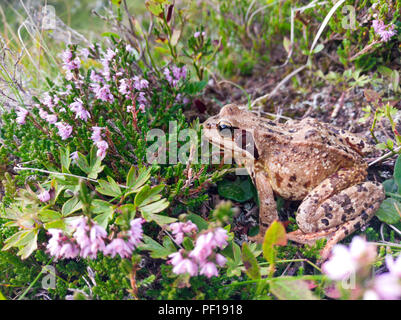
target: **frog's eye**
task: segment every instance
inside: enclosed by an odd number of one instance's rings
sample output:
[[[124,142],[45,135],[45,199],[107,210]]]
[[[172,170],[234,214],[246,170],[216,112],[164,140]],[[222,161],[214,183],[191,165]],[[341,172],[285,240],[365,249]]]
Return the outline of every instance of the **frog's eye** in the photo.
[[[219,122],[218,128],[219,134],[224,137],[232,137],[233,135],[233,129],[234,129],[230,124],[221,122],[220,124]]]

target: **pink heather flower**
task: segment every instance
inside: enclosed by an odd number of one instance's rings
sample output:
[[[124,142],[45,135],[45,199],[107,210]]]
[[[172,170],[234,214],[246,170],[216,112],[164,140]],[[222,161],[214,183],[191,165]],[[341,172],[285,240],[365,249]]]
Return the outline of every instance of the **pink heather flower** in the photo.
[[[49,229],[48,231],[51,235],[52,236],[49,241],[47,245],[47,249],[51,255],[57,258],[60,257],[60,253],[61,247],[60,243],[62,234],[62,231],[57,229]]]
[[[197,275],[198,269],[198,268],[195,262],[190,259],[186,258],[187,259],[182,259],[178,264],[174,265],[173,270],[174,273],[179,274],[189,273],[192,277],[193,276]]]
[[[98,251],[104,251],[105,247],[104,239],[107,237],[107,233],[104,228],[92,221],[91,224],[91,228],[87,223],[87,218],[82,216],[79,220],[74,223],[76,229],[73,235],[81,250],[81,255],[84,259],[88,257],[93,259],[96,258]]]
[[[76,161],[78,158],[78,151],[74,151],[76,152],[72,152],[70,155],[70,159],[74,161]]]
[[[49,192],[47,190],[43,190],[38,196],[38,198],[41,202],[45,202],[49,201],[51,197]]]
[[[216,263],[221,267],[223,267],[225,264],[227,260],[224,256],[220,254],[216,254],[215,260],[216,258]]]
[[[167,262],[175,266],[176,265],[180,263],[183,259],[181,252],[182,250],[179,251],[174,253],[173,253],[168,256],[169,257],[172,259]]]
[[[134,83],[134,88],[138,90],[139,91],[148,88],[149,82],[145,79],[141,79],[137,76],[136,75],[133,79]]]
[[[53,99],[47,91],[44,95],[44,97],[41,101],[43,105],[47,106],[53,113],[54,111],[54,103]]]
[[[126,95],[130,93],[128,80],[126,79],[121,79],[120,81],[119,92],[124,95]]]
[[[165,76],[165,77],[170,84],[173,82],[173,79],[170,74],[170,70],[167,68],[165,68],[163,72],[163,73]]]
[[[93,126],[95,127],[92,127],[93,132],[91,136],[91,140],[95,142],[98,142],[102,140],[102,129],[103,131],[104,127],[99,127]]]
[[[385,273],[378,276],[374,279],[374,283],[373,290],[381,300],[396,300],[401,298],[401,279],[395,275],[391,273]]]
[[[172,71],[174,77],[177,81],[181,79],[185,79],[187,70],[185,66],[181,67],[183,68],[176,67],[178,66],[173,66]]]
[[[63,63],[67,63],[71,61],[72,57],[72,52],[68,49],[66,50],[61,53],[61,57],[63,61]]]
[[[76,117],[74,118],[80,118],[80,119],[85,121],[85,122],[91,117],[89,112],[85,109],[84,108],[80,108],[76,113]]]
[[[79,254],[79,249],[76,244],[69,239],[63,234],[61,230],[57,229],[49,229],[48,231],[52,236],[47,245],[47,249],[50,255],[54,256],[56,259],[63,258],[71,258],[69,259],[76,258]]]
[[[394,261],[393,257],[389,255],[387,256],[386,257],[386,265],[390,273],[397,277],[401,279],[401,256],[400,256]]]
[[[47,118],[49,115],[46,111],[41,108],[39,108],[39,115],[41,119],[46,120],[47,120]]]
[[[202,266],[200,270],[200,274],[203,275],[208,276],[206,277],[210,278],[213,276],[218,276],[218,271],[215,264],[212,262],[207,262]]]
[[[352,239],[349,249],[343,245],[336,245],[333,249],[331,258],[323,264],[322,269],[332,280],[343,280],[349,278],[350,275],[357,272],[362,267],[368,265],[374,261],[377,253],[374,245],[370,244],[361,237],[357,236]]]
[[[80,51],[80,55],[86,60],[90,54],[90,52],[88,48],[82,48]]]
[[[142,239],[143,235],[143,230],[142,225],[145,221],[144,219],[140,218],[136,218],[131,221],[130,224],[131,227],[128,234],[129,238],[128,239],[130,244],[134,247],[135,247],[139,244]]]
[[[177,244],[181,244],[183,240],[185,233],[189,234],[192,233],[197,232],[198,230],[197,226],[190,221],[184,223],[182,222],[178,222],[170,224],[169,227],[172,232],[174,236],[175,241]]]
[[[82,120],[87,121],[88,118],[90,118],[90,113],[83,107],[83,103],[81,99],[76,99],[76,101],[71,104],[70,105],[69,107],[76,115],[75,119],[79,118]]]
[[[97,99],[107,102],[113,102],[114,100],[114,96],[111,94],[110,89],[110,85],[104,84],[106,85],[100,86],[100,85],[96,83],[97,84],[91,84],[92,89],[95,94]]]
[[[97,151],[97,156],[101,158],[102,160],[106,156],[106,152],[108,148],[108,143],[106,141],[102,140],[95,142],[96,145],[98,150]]]
[[[226,230],[222,228],[216,228],[213,233],[213,236],[214,246],[219,247],[220,249],[224,248],[227,244],[228,235]]]
[[[64,258],[71,259],[75,258],[79,255],[80,251],[77,245],[71,242],[67,242],[63,244],[62,244],[61,248],[59,252],[59,255]]]
[[[100,83],[104,82],[103,81],[103,78],[99,75],[93,70],[92,69],[90,76],[90,78],[91,82]]]
[[[198,31],[194,33],[194,37],[197,38],[201,35],[201,32]]]
[[[73,127],[69,125],[61,122],[58,122],[54,124],[57,127],[59,136],[60,136],[62,140],[65,140],[69,138],[72,132]]]
[[[106,54],[105,52],[104,57],[107,61],[111,61],[116,55],[116,52],[113,50],[109,48],[108,48]]]
[[[120,238],[116,238],[111,241],[105,248],[103,252],[105,255],[109,255],[114,258],[117,254],[119,254],[121,258],[127,258],[131,256],[132,254],[132,249],[124,240]]]
[[[395,25],[393,24],[389,25],[385,25],[383,21],[377,19],[372,21],[372,27],[373,27],[376,34],[378,34],[383,42],[388,42],[395,34],[396,36]]]
[[[46,119],[46,121],[50,124],[55,124],[57,121],[58,120],[57,115],[54,114],[50,115],[52,114],[48,114],[45,119]]]
[[[27,115],[28,115],[28,111],[25,109],[21,107],[17,107],[17,111],[16,113],[17,115],[16,122],[21,125],[25,124]]]

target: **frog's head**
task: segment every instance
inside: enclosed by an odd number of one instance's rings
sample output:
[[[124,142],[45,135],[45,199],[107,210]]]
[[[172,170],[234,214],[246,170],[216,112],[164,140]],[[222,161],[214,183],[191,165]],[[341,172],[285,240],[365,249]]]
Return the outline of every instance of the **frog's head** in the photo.
[[[233,104],[230,104],[223,107],[218,115],[208,118],[203,124],[203,135],[208,141],[222,149],[227,151],[231,151],[238,155],[254,160],[258,158],[258,152],[255,146],[254,135],[255,123],[253,120],[254,117],[252,113],[242,110],[237,106]]]

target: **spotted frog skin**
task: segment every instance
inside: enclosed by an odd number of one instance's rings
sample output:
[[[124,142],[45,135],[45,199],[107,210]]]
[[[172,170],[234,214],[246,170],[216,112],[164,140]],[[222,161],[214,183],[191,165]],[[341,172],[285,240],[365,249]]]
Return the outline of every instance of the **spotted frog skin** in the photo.
[[[274,193],[285,199],[302,201],[296,213],[296,219],[299,229],[287,235],[290,240],[305,244],[313,244],[317,239],[326,238],[327,242],[321,253],[322,260],[327,259],[333,245],[355,231],[367,224],[379,207],[385,196],[382,185],[376,182],[365,181],[367,174],[367,164],[362,157],[373,150],[363,139],[349,132],[311,118],[306,118],[300,121],[293,120],[280,124],[257,116],[234,105],[230,104],[223,107],[219,114],[206,120],[203,125],[205,137],[213,144],[231,153],[238,164],[246,168],[256,187],[259,198],[259,234],[251,240],[261,241],[268,226],[278,218]]]

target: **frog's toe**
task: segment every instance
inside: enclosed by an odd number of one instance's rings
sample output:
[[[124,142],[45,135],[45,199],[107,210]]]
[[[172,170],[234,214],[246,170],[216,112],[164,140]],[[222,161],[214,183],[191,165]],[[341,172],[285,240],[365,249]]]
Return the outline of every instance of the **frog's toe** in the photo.
[[[287,234],[287,239],[298,243],[303,244],[313,245],[316,241],[317,240],[324,238],[329,239],[333,236],[334,233],[337,228],[330,228],[332,229],[324,230],[319,232],[311,233],[305,233],[303,232],[299,229],[295,231],[291,232]]]
[[[248,240],[252,242],[261,243],[263,243],[264,239],[264,234],[260,234],[260,233],[255,236],[248,236]]]

